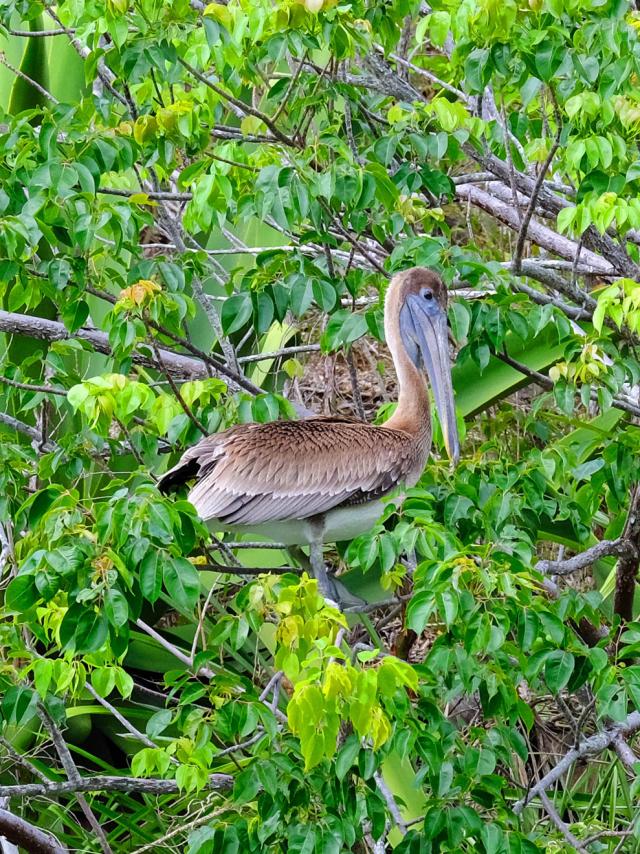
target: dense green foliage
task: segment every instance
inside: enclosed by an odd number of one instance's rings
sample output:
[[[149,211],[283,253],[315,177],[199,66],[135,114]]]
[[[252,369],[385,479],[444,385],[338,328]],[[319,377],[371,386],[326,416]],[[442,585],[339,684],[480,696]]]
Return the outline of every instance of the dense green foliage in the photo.
[[[235,0],[207,5],[186,0],[75,0],[52,7],[29,0],[0,0],[0,337],[0,653],[0,796],[10,812],[80,851],[297,852],[500,852],[640,850],[637,765],[630,744],[640,703],[639,626],[634,600],[640,533],[638,514],[640,271],[640,13],[624,0],[434,1],[430,9],[416,0]],[[368,534],[327,554],[347,587],[371,605],[363,614],[330,608],[284,550],[225,548],[209,534],[184,496],[161,497],[154,481],[201,434],[241,422],[290,418],[327,404],[329,378],[343,377],[357,405],[369,355],[367,417],[385,420],[394,384],[383,350],[382,304],[389,275],[414,265],[435,267],[451,289],[450,322],[458,352],[453,376],[463,442],[461,464],[451,471],[436,424],[434,456],[418,486]],[[569,751],[598,731],[605,741],[544,786],[526,806],[521,800]],[[579,571],[535,564],[595,546],[608,540]],[[79,795],[77,775],[101,778]]]

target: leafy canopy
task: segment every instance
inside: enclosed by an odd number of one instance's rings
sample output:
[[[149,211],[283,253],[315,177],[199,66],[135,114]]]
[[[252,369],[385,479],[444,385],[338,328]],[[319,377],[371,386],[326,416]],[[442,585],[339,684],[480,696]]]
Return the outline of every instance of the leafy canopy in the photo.
[[[567,852],[577,839],[591,851],[613,851],[622,832],[637,846],[637,767],[604,753],[601,764],[570,770],[554,797],[560,825],[535,800],[524,811],[516,802],[582,737],[626,721],[640,702],[634,503],[639,445],[636,347],[640,324],[639,14],[623,0],[432,2],[230,0],[226,3],[76,0],[53,7],[29,0],[0,1],[0,334],[0,497],[2,786],[66,776],[52,748],[59,727],[83,776],[103,775],[86,801],[105,840],[80,815],[75,792],[3,790],[14,813],[79,850],[135,850],[171,844],[189,851],[339,852],[394,848],[399,852]],[[332,387],[342,388],[342,411],[384,420],[393,398],[393,380],[383,346],[383,294],[390,274],[414,265],[435,267],[451,289],[450,325],[458,350],[454,376],[464,456],[455,472],[449,469],[436,423],[433,461],[401,506],[391,500],[375,529],[328,555],[348,588],[371,605],[362,615],[342,614],[319,597],[316,584],[280,549],[223,547],[207,531],[184,496],[161,497],[154,477],[203,434],[242,422],[298,417],[300,409],[338,405]],[[535,562],[622,538],[626,547],[598,551],[591,573],[544,578]]]

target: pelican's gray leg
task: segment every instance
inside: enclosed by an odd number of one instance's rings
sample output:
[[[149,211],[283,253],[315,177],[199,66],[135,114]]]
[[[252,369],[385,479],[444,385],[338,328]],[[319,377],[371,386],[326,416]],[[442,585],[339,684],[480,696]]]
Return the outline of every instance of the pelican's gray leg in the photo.
[[[321,542],[315,542],[310,545],[310,559],[312,572],[318,583],[318,589],[325,599],[330,605],[340,608],[339,600],[333,583],[329,577],[323,557],[323,550]]]
[[[324,516],[317,516],[307,520],[311,537],[309,556],[311,566],[311,570],[318,583],[318,588],[320,592],[330,605],[340,608],[339,597],[336,592],[335,586],[329,577],[323,557],[323,536],[325,524]]]

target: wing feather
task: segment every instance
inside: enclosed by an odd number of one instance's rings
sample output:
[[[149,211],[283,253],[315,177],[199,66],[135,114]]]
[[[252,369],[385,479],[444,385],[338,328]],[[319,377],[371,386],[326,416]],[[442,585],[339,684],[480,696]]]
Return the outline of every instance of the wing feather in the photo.
[[[405,432],[338,418],[313,418],[305,421],[242,425],[204,439],[185,453],[181,461],[161,479],[160,488],[169,489],[195,475],[196,482],[188,497],[204,520],[216,518],[225,523],[252,525],[284,519],[300,519],[323,513],[344,503],[359,503],[382,496],[404,480],[416,468],[416,461],[421,452],[412,436]]]

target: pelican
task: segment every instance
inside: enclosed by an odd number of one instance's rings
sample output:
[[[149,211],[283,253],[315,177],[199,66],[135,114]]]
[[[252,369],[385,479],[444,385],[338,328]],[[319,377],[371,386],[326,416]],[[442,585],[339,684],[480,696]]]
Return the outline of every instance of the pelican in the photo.
[[[385,334],[398,378],[399,396],[394,414],[379,427],[343,416],[313,417],[303,420],[238,425],[203,439],[185,452],[179,462],[159,479],[159,487],[165,494],[193,480],[188,498],[210,530],[259,535],[292,546],[309,545],[310,563],[322,594],[333,602],[337,594],[324,566],[322,544],[352,539],[370,529],[383,512],[382,497],[415,484],[424,470],[432,440],[431,410],[427,379],[431,387],[449,457],[455,464],[460,456],[448,346],[447,291],[439,276],[430,269],[412,268],[393,276],[385,299]]]

